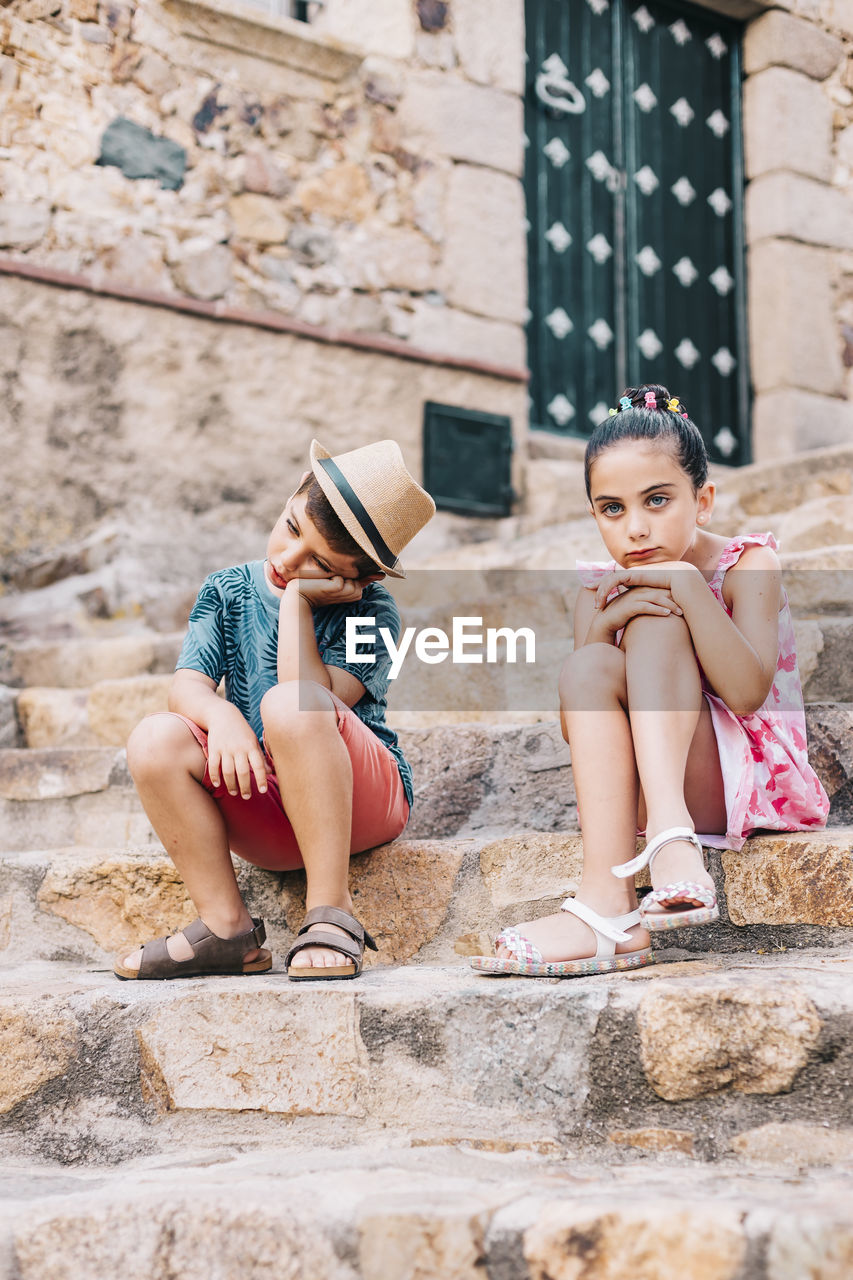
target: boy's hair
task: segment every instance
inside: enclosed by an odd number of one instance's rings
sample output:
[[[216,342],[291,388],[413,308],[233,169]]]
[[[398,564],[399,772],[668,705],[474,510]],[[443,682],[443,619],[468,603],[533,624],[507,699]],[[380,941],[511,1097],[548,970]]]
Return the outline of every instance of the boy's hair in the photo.
[[[587,443],[585,455],[585,482],[587,497],[591,500],[590,470],[593,462],[605,449],[623,440],[656,441],[671,441],[676,459],[697,492],[707,481],[709,459],[702,436],[694,422],[687,416],[686,407],[679,401],[674,401],[666,387],[655,384],[644,384],[638,387],[627,388],[620,398],[620,408],[596,427]]]
[[[333,550],[354,560],[357,568],[357,577],[361,579],[382,572],[381,567],[364,553],[362,549],[349,533],[334,510],[313,473],[305,479],[296,491],[296,495],[307,494],[305,513]]]

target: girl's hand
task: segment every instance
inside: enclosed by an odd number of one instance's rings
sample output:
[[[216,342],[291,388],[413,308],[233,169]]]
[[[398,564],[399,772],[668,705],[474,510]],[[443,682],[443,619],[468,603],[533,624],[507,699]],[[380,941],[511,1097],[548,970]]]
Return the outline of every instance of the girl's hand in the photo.
[[[681,615],[682,611],[669,592],[662,588],[639,586],[624,591],[614,599],[596,610],[585,643],[600,641],[615,643],[615,637],[633,617],[642,615],[657,616]]]
[[[251,782],[253,775],[260,793],[267,791],[267,772],[264,756],[253,730],[237,708],[224,701],[222,707],[211,715],[208,726],[208,769],[212,783],[216,786],[223,782],[231,796],[239,794],[245,799],[250,799],[252,792]]]
[[[381,572],[362,579],[347,579],[340,576],[329,578],[300,577],[292,580],[288,585],[288,590],[296,587],[301,597],[307,601],[312,609],[330,604],[354,603],[360,600],[364,589],[371,583],[379,581],[385,576]]]
[[[682,598],[695,584],[697,577],[704,585],[704,579],[697,568],[682,561],[675,561],[631,568],[620,568],[603,578],[595,592],[595,609],[603,609],[609,594],[616,588],[651,588],[665,591],[680,607],[684,603]]]

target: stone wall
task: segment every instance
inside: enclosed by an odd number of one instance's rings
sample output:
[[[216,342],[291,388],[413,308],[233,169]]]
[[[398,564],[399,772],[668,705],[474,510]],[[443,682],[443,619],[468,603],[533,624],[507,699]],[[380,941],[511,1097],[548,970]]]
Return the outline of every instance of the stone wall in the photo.
[[[848,0],[786,0],[746,25],[744,113],[751,361],[754,392],[753,447],[757,461],[798,452],[853,439],[853,4]]]
[[[315,433],[333,449],[391,433],[418,470],[424,399],[512,415],[517,436],[525,428],[525,264],[522,186],[522,0],[454,0],[453,6],[416,0],[331,0],[311,26],[218,0],[0,0],[0,257],[109,293],[145,293],[167,305],[141,307],[0,275],[0,368],[9,388],[0,410],[4,438],[15,440],[16,467],[4,470],[1,548],[57,540],[114,510],[117,494],[195,503],[201,511],[222,500],[239,501],[270,478],[270,458],[289,481]],[[455,368],[304,340],[305,326],[356,340],[457,362]],[[186,304],[293,326],[294,336],[173,313]],[[489,376],[498,365],[516,378]]]

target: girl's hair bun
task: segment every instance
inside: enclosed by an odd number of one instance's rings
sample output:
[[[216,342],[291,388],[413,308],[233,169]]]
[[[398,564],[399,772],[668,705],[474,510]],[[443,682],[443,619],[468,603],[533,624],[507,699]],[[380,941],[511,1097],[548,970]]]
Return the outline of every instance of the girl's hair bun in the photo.
[[[590,468],[596,457],[606,449],[622,440],[669,441],[681,466],[697,492],[707,480],[709,459],[701,434],[690,418],[685,405],[660,384],[644,384],[626,388],[619,400],[619,410],[612,410],[607,419],[596,427],[588,442],[585,457],[585,473],[587,496],[591,497]]]

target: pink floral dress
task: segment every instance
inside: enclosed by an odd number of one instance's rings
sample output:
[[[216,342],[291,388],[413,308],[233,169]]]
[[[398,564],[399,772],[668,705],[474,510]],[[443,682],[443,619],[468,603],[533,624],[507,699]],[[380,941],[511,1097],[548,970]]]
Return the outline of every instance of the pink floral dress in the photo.
[[[736,716],[701,676],[704,695],[709,705],[718,746],[727,810],[727,835],[701,835],[702,842],[710,847],[740,849],[749,833],[760,830],[794,831],[825,827],[830,801],[808,760],[802,687],[797,664],[794,631],[787,596],[779,613],[779,653],[775,678],[764,704],[749,716]],[[772,533],[737,536],[725,545],[708,587],[731,617],[723,596],[723,583],[726,571],[737,562],[747,546],[777,546]],[[578,579],[585,587],[595,588],[605,575],[619,568],[615,561],[607,563],[577,562]]]

